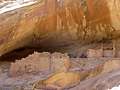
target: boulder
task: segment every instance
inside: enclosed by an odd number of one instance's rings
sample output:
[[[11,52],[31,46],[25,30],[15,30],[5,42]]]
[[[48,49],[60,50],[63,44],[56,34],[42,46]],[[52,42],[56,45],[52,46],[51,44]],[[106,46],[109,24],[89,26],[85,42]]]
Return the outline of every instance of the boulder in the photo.
[[[51,76],[45,80],[42,80],[41,82],[41,80],[35,83],[33,87],[33,90],[40,89],[50,89],[51,87],[52,90],[56,89],[54,90],[58,89],[56,90],[61,89],[59,90],[67,89],[71,87],[75,86],[80,83],[80,79],[81,80],[86,77],[85,76],[87,76],[87,74],[85,75],[85,73],[75,72],[76,71],[72,71],[68,72],[63,72],[57,73]]]

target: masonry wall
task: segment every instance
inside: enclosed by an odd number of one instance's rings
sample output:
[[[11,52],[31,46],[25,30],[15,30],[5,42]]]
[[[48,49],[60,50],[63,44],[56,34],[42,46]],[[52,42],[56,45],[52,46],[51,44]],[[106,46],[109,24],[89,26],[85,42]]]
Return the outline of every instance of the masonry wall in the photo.
[[[68,55],[67,54],[55,53],[51,54],[46,52],[42,53],[39,53],[35,52],[34,54],[30,55],[27,57],[20,60],[16,60],[15,63],[11,63],[11,66],[9,72],[10,76],[18,76],[26,74],[39,74],[39,73],[43,74],[51,72],[55,72],[53,73],[57,72],[66,71],[70,68],[70,60]]]

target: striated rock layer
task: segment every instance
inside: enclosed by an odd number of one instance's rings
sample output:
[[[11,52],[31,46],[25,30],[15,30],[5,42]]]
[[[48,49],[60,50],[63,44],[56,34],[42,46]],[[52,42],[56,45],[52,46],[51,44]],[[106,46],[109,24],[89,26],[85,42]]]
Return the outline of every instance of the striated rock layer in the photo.
[[[32,47],[49,48],[61,48],[72,45],[76,43],[84,43],[102,41],[108,39],[114,39],[119,38],[119,33],[120,25],[119,20],[120,16],[119,12],[120,8],[119,6],[120,2],[119,0],[58,0],[60,1],[54,0],[38,0],[37,2],[31,5],[12,10],[11,11],[0,14],[0,54],[2,55],[15,49],[26,46]]]

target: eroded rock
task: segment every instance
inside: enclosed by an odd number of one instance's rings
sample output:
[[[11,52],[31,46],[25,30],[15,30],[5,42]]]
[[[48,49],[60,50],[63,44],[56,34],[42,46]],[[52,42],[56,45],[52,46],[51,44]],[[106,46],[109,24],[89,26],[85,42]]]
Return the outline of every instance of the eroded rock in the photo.
[[[81,42],[88,43],[96,41],[101,41],[106,39],[110,39],[119,38],[120,33],[119,32],[119,26],[120,28],[119,19],[120,15],[119,14],[119,4],[120,4],[119,0],[108,0],[98,0],[100,1],[92,0],[85,0],[87,1],[81,0],[60,0],[59,2],[56,0],[50,0],[52,1],[46,0],[42,0],[42,2],[38,1],[38,2],[32,5],[13,10],[2,14],[0,14],[0,55],[2,55],[6,53],[21,47],[27,46],[38,47],[43,48],[41,47],[47,48],[45,47],[51,48],[55,47],[56,48],[64,47],[72,45],[73,43],[77,43],[82,44],[78,42]],[[82,25],[85,24],[84,21],[86,21],[86,25]]]
[[[103,69],[102,73],[106,73],[116,70],[120,68],[120,60],[118,59],[112,59],[114,60],[110,60],[106,61],[103,67]]]
[[[63,72],[55,74],[54,75],[46,79],[47,80],[40,81],[36,83],[35,82],[34,89],[32,90],[39,89],[48,89],[46,88],[51,89],[49,88],[57,90],[55,89],[59,90],[57,89],[63,90],[61,89],[69,88],[75,86],[80,83],[80,79],[81,80],[86,77],[84,76],[87,76],[87,73],[86,75],[82,73],[80,75],[80,72]]]

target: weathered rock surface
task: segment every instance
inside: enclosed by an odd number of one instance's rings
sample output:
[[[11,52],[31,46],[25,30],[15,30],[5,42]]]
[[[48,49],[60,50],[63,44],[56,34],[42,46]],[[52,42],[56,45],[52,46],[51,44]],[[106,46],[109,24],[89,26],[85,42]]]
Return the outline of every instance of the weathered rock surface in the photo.
[[[118,74],[120,68],[119,63],[120,61],[118,60],[114,60],[114,59],[112,60],[105,60],[105,64],[104,61],[100,64],[99,62],[99,65],[96,64],[95,62],[95,60],[93,64],[95,64],[97,65],[97,66],[91,65],[91,66],[90,68],[87,63],[84,63],[83,67],[81,62],[81,64],[82,68],[74,69],[76,68],[70,69],[73,71],[70,71],[54,74],[48,78],[46,79],[35,83],[34,88],[36,88],[43,89],[43,90],[48,88],[48,89],[52,88],[50,89],[57,89],[64,90],[68,89],[73,90],[88,90],[88,87],[91,90],[107,90],[107,89],[119,84],[120,82],[119,83],[120,78],[119,80],[119,74],[117,77],[116,73]],[[104,85],[103,83],[105,83],[108,82],[110,83]],[[92,62],[87,61],[90,63]],[[79,64],[79,62],[76,63]],[[89,67],[88,68],[84,68],[87,67]],[[90,82],[87,82],[88,80]],[[108,75],[113,75],[111,76]],[[86,82],[85,84],[84,82],[85,82]],[[84,84],[83,86],[83,82]],[[118,72],[115,72],[116,71]],[[102,81],[103,80],[105,81]],[[78,85],[79,84],[81,85]],[[92,86],[89,86],[90,85]],[[86,65],[85,67],[86,64],[87,66]]]
[[[102,73],[110,72],[114,70],[120,69],[120,59],[112,59],[114,60],[109,60],[106,62],[104,64],[103,68]]]
[[[80,0],[62,0],[58,2],[57,0],[46,0],[42,1],[42,2],[38,0],[38,2],[32,5],[13,10],[2,14],[0,14],[0,51],[1,55],[2,55],[13,50],[21,47],[28,46],[44,48],[59,48],[69,46],[75,43],[83,42],[87,42],[100,41],[107,39],[111,39],[118,38],[120,34],[119,33],[119,26],[120,28],[119,19],[120,15],[119,14],[119,4],[120,4],[119,0],[108,0],[84,0],[86,1]]]
[[[45,80],[37,82],[38,83],[35,83],[33,88],[35,88],[32,90],[39,89],[44,89],[42,90],[47,89],[51,89],[49,88],[54,89],[58,89],[56,90],[61,89],[62,90],[63,89],[72,87],[78,84],[79,84],[80,80],[84,77],[81,77],[82,75],[81,76],[79,72],[62,72],[60,73],[54,74],[54,75]]]
[[[118,85],[120,85],[120,74],[119,70],[120,72],[119,68],[118,70],[113,71],[109,73],[103,74],[97,76],[83,81],[77,86],[73,88],[69,89],[70,90],[89,90],[87,89],[92,90],[106,90]]]
[[[119,39],[120,33],[120,19],[119,21],[120,15],[120,0],[47,0],[39,1],[31,5],[19,8],[0,14],[0,55],[4,55],[6,53],[22,47],[36,47],[44,50],[45,49],[52,50],[61,48],[64,52],[65,48],[72,49],[67,47],[76,44],[80,46],[84,43],[98,42],[105,41],[113,39]],[[5,90],[31,90],[33,86],[32,84],[39,80],[40,82],[40,88],[44,80],[44,85],[49,87],[64,88],[69,88],[79,83],[81,80],[86,79],[88,80],[83,81],[76,87],[71,89],[76,90],[88,90],[88,88],[91,90],[104,90],[119,83],[120,79],[119,78],[119,70],[116,72],[111,72],[114,70],[119,69],[119,60],[103,60],[93,58],[87,59],[80,61],[72,61],[72,66],[69,62],[69,57],[65,55],[56,53],[51,55],[47,54],[42,54],[40,59],[38,54],[34,56],[30,56],[24,59],[21,59],[25,62],[20,61],[16,61],[10,68],[10,73],[8,73],[8,68],[0,71],[1,72],[0,77],[0,89]],[[100,57],[101,53],[93,51],[92,57],[94,56]],[[24,73],[29,73],[34,72],[44,71],[43,73],[39,73],[35,75],[31,74],[28,75]],[[9,77],[9,74],[16,76],[20,74],[22,76],[16,77]],[[58,81],[58,86],[53,84]],[[101,73],[103,75],[96,76]],[[54,75],[53,72],[57,72]],[[45,62],[42,61],[44,58]],[[45,73],[49,70],[50,72]],[[21,74],[24,74],[23,77]],[[106,83],[110,82],[110,84]],[[108,56],[110,55],[105,55]],[[67,83],[66,81],[67,78]],[[70,66],[71,65],[71,69]],[[39,87],[39,83],[38,84]]]

